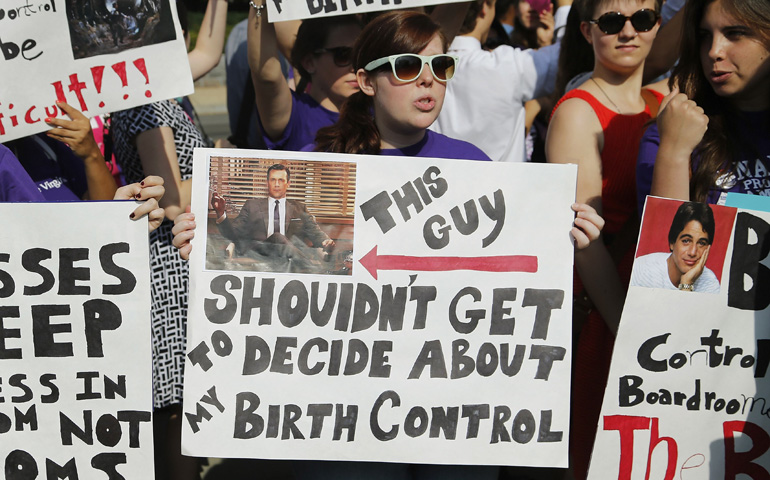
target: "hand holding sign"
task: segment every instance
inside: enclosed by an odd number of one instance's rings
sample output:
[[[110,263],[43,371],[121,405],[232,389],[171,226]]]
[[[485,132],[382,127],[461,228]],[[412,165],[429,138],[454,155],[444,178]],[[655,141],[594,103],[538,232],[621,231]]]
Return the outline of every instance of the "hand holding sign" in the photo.
[[[162,178],[157,176],[148,176],[142,182],[127,185],[120,188],[115,193],[114,200],[140,200],[144,201],[130,214],[130,219],[137,220],[145,215],[148,215],[149,225],[149,231],[151,232],[160,226],[165,216],[165,210],[159,206],[159,202],[165,193],[164,182]]]

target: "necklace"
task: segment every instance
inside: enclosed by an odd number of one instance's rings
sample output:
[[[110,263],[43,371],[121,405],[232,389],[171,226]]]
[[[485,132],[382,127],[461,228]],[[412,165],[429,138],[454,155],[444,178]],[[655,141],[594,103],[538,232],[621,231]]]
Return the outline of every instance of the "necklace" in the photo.
[[[592,75],[590,78],[597,87],[604,95],[615,108],[617,112],[618,113],[622,115],[622,114],[619,108],[615,103],[604,90],[596,81]]]

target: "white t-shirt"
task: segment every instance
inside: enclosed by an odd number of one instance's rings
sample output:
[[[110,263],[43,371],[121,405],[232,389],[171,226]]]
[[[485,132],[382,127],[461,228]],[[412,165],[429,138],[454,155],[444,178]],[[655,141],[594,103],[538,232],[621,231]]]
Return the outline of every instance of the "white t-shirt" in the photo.
[[[650,288],[659,288],[673,290],[677,290],[678,286],[673,285],[669,277],[667,260],[671,253],[659,252],[646,255],[636,258],[633,268],[630,284],[633,286],[638,286]],[[701,293],[719,293],[720,289],[720,284],[714,273],[705,266],[703,271],[699,278],[695,281],[693,291]]]
[[[478,147],[494,161],[525,162],[525,102],[552,93],[554,86],[560,48],[558,44],[535,50],[523,50],[503,45],[492,51],[484,51],[478,39],[468,36],[457,36],[449,47],[449,53],[460,58],[455,76],[449,81],[442,110],[437,119],[429,128],[450,137],[466,141]]]

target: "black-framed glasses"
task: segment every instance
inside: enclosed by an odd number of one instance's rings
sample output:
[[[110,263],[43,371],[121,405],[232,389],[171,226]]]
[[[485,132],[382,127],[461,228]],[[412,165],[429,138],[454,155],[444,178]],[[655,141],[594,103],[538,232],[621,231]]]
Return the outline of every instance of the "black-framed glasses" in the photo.
[[[428,64],[434,77],[440,81],[445,82],[453,77],[456,69],[458,58],[447,54],[440,54],[429,56],[408,53],[406,54],[398,54],[380,58],[369,63],[363,68],[367,71],[372,71],[389,63],[396,79],[402,82],[410,82],[416,80],[421,74],[425,64]]]
[[[640,9],[630,16],[626,16],[619,12],[606,12],[597,19],[588,21],[590,24],[596,24],[601,31],[606,34],[611,35],[619,33],[624,27],[627,20],[630,20],[633,27],[637,32],[646,32],[652,30],[656,24],[659,18],[659,14],[655,10],[649,9]]]
[[[352,65],[352,47],[344,46],[337,47],[321,48],[314,51],[315,54],[318,55],[325,53],[331,53],[334,63],[338,67],[346,67]]]

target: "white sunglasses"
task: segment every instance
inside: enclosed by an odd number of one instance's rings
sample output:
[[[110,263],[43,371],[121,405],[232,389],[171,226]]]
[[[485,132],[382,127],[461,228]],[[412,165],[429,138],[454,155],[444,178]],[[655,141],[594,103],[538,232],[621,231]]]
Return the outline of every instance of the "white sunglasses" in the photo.
[[[410,82],[416,80],[421,74],[425,65],[428,64],[433,75],[439,81],[445,82],[451,79],[454,75],[457,66],[458,58],[454,56],[446,54],[440,54],[429,56],[408,53],[404,54],[398,54],[380,58],[368,63],[363,69],[367,71],[372,71],[389,63],[396,79],[402,82]]]

